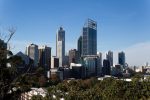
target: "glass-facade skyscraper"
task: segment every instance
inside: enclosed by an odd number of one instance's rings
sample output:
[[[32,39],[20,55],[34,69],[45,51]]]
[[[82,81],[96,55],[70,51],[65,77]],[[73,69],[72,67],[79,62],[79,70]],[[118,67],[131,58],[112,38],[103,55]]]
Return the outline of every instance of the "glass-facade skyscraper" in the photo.
[[[60,67],[64,66],[65,58],[65,32],[62,27],[60,27],[57,32],[56,37],[56,55],[59,59],[59,65]]]
[[[38,47],[39,53],[39,65],[43,67],[44,67],[45,71],[48,71],[50,69],[51,65],[51,48],[45,45]]]
[[[108,51],[108,53],[106,55],[107,60],[110,62],[110,66],[113,66],[113,52],[112,51]]]
[[[81,57],[82,51],[82,37],[81,35],[78,39],[77,48],[79,55],[79,57]]]
[[[122,50],[122,52],[119,52],[118,55],[118,63],[121,65],[125,66],[125,54]]]
[[[97,23],[94,21],[90,19],[88,19],[85,24],[83,28],[82,39],[82,56],[89,55],[96,55],[97,53]]]
[[[110,75],[111,71],[111,68],[109,60],[105,59],[103,61],[103,74],[106,75]]]

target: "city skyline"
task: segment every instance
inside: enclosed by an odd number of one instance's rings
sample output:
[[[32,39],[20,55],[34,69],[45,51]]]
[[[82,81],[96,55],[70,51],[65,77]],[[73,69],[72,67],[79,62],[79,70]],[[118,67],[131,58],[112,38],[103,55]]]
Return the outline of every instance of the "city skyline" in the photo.
[[[52,54],[55,55],[55,44],[56,46],[55,39],[56,31],[58,27],[63,26],[66,33],[66,53],[71,49],[77,48],[77,40],[81,33],[83,25],[86,19],[90,18],[96,21],[98,25],[97,30],[98,30],[97,35],[97,52],[101,52],[105,55],[104,53],[110,50],[114,52],[114,62],[118,61],[117,60],[117,53],[123,50],[126,54],[127,62],[130,65],[143,65],[147,62],[150,62],[149,51],[150,49],[149,44],[150,46],[149,33],[150,31],[148,26],[150,26],[150,6],[149,8],[150,1],[146,0],[126,0],[122,1],[112,0],[114,1],[108,0],[104,1],[104,0],[97,1],[89,0],[88,2],[82,1],[73,1],[69,0],[59,1],[47,1],[49,0],[43,1],[39,0],[37,1],[33,0],[29,1],[17,0],[12,1],[6,0],[0,0],[0,6],[2,9],[0,11],[1,15],[0,18],[0,23],[1,27],[6,27],[10,25],[18,27],[14,36],[10,42],[16,47],[12,51],[16,53],[20,51],[25,52],[25,48],[27,44],[34,43],[40,45],[47,45],[52,47]]]

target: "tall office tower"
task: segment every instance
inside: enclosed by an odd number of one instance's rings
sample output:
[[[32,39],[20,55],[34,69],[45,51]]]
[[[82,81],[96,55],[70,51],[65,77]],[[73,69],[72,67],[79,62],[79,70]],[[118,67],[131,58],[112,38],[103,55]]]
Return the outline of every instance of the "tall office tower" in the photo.
[[[65,67],[69,66],[69,55],[67,55],[69,54],[65,55],[64,64]]]
[[[62,27],[60,27],[57,32],[56,37],[56,55],[59,59],[59,65],[60,67],[64,66],[65,54],[65,32]]]
[[[39,64],[41,67],[45,67],[44,68],[47,72],[50,68],[51,64],[51,48],[46,46],[47,45],[42,45],[44,46],[41,46],[38,48],[39,52]]]
[[[122,50],[122,52],[119,52],[118,55],[118,63],[121,65],[125,66],[125,54]]]
[[[89,55],[97,55],[97,23],[94,21],[90,19],[88,19],[83,28],[82,39],[82,56]]]
[[[97,74],[98,76],[102,74],[102,54],[103,53],[99,52],[97,54],[98,59],[97,57]]]
[[[26,53],[34,62],[34,66],[38,66],[38,61],[39,57],[38,46],[34,44],[30,44],[30,45],[26,47]]]
[[[98,52],[97,55],[100,61],[100,66],[102,66],[102,53],[100,52]]]
[[[111,73],[111,68],[109,60],[105,59],[103,61],[103,74],[106,75],[110,75]]]
[[[106,55],[106,59],[110,62],[110,66],[113,66],[113,52],[112,51],[108,51],[108,53]]]
[[[81,57],[82,51],[82,37],[81,35],[78,39],[77,48],[79,55],[79,57]]]
[[[69,50],[69,64],[74,63],[78,63],[79,57],[78,51],[76,49],[73,49]]]

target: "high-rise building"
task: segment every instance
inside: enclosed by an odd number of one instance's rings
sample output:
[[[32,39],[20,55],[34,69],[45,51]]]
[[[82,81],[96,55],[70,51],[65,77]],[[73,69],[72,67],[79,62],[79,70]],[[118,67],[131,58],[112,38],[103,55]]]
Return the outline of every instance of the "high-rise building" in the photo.
[[[38,66],[38,61],[39,57],[38,46],[35,44],[30,44],[30,45],[26,47],[26,53],[34,62],[34,66]]]
[[[108,51],[108,53],[106,55],[106,59],[110,62],[110,66],[113,66],[113,52],[112,51]]]
[[[96,75],[97,65],[97,55],[87,55],[89,56],[84,56],[83,60],[83,64],[86,69],[86,76],[88,77],[95,76]]]
[[[79,55],[79,57],[81,57],[82,51],[82,36],[80,36],[78,40],[77,48]]]
[[[79,57],[78,51],[76,49],[73,49],[69,50],[69,64],[74,63],[78,63]]]
[[[123,66],[125,66],[125,54],[122,50],[122,52],[119,52],[118,55],[118,63]]]
[[[55,57],[57,56],[52,56],[51,59],[51,68],[53,69],[54,68],[58,68],[59,66],[59,58]]]
[[[59,59],[59,65],[60,67],[64,66],[65,54],[65,32],[62,27],[60,27],[57,32],[56,37],[56,55]]]
[[[39,52],[39,64],[41,67],[45,67],[43,68],[48,71],[50,69],[51,63],[51,48],[45,45],[44,45],[42,46],[41,46],[38,48]]]
[[[97,54],[97,71],[96,69],[97,76],[100,76],[102,73],[102,54],[103,53],[99,52]]]
[[[103,61],[103,74],[106,75],[110,75],[111,73],[111,68],[109,60],[105,59]]]
[[[64,66],[67,67],[69,66],[69,55],[67,53],[65,56],[64,62]]]
[[[94,21],[90,19],[88,19],[83,28],[82,39],[82,56],[89,55],[97,55],[97,23]]]

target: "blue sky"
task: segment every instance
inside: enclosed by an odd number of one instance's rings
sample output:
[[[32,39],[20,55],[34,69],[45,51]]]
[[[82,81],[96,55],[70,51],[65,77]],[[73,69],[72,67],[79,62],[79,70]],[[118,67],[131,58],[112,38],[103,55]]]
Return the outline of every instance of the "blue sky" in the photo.
[[[25,46],[31,43],[39,44],[40,45],[44,44],[52,47],[52,51],[55,56],[55,46],[56,32],[59,26],[63,26],[66,32],[66,53],[69,49],[77,47],[77,40],[81,33],[84,24],[87,18],[90,18],[98,22],[98,42],[97,40],[98,45],[98,51],[105,52],[109,50],[116,52],[124,50],[127,54],[127,61],[131,63],[131,65],[136,65],[136,61],[141,61],[138,65],[144,64],[144,62],[150,62],[150,58],[147,56],[150,56],[149,51],[150,51],[149,47],[150,37],[150,0],[0,0],[0,26],[2,30],[10,26],[14,26],[18,28],[13,38],[10,43],[13,45],[12,52],[25,51]],[[142,53],[147,51],[147,53],[141,56],[146,57],[142,62],[140,58],[141,54],[138,60],[136,54],[138,53]],[[143,51],[141,44],[147,47]],[[132,51],[133,56],[129,55]],[[139,51],[140,52],[134,52]],[[136,45],[136,50],[135,48]]]

